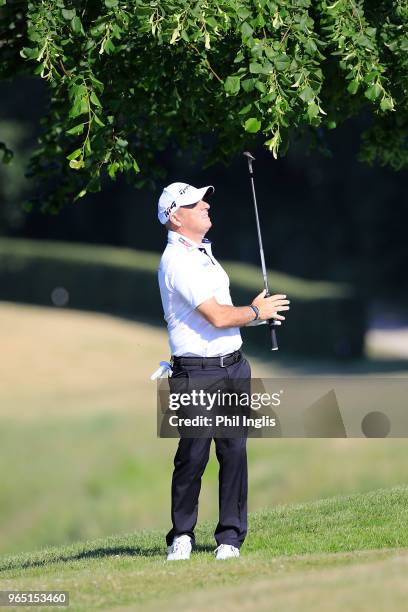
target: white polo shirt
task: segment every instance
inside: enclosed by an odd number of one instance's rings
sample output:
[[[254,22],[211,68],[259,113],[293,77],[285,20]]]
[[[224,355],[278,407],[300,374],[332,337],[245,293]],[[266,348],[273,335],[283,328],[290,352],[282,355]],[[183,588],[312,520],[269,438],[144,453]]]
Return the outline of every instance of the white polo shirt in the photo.
[[[242,343],[239,327],[217,328],[207,321],[196,309],[203,302],[213,297],[221,304],[232,305],[229,288],[229,278],[227,274],[212,254],[210,241],[206,239],[200,244],[195,243],[176,232],[169,231],[167,245],[160,262],[158,277],[165,319],[168,327],[171,354],[175,356],[196,356],[209,357],[226,355],[240,348]]]

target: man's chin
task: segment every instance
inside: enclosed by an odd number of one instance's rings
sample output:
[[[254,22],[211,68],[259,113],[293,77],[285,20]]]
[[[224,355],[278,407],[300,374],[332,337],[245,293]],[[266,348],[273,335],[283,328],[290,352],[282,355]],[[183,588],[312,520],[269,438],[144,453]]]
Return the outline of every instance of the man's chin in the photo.
[[[205,235],[209,230],[212,226],[212,222],[208,219],[206,219],[205,223],[202,224],[202,231],[204,234]]]

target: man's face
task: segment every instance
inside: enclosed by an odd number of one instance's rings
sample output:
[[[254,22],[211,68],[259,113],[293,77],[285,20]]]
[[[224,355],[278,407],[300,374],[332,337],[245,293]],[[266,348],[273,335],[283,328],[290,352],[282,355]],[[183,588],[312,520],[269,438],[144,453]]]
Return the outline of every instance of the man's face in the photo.
[[[187,231],[192,234],[201,234],[203,235],[211,228],[212,224],[208,212],[210,206],[205,200],[201,200],[195,204],[180,207],[176,212],[175,215],[181,223],[180,231]]]

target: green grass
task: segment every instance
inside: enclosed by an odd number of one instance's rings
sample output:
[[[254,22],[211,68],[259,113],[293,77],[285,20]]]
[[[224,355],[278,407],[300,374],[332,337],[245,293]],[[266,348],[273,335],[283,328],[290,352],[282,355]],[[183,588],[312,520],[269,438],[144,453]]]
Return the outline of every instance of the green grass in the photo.
[[[0,303],[0,335],[2,339],[0,401],[0,551],[9,553],[151,528],[169,529],[170,485],[173,458],[177,441],[156,438],[155,387],[148,377],[167,353],[167,340],[165,332],[148,326],[119,320],[110,316]],[[397,485],[406,482],[407,441],[402,439],[369,440],[361,439],[253,439],[248,441],[249,471],[249,506],[251,511],[284,503],[307,502],[315,499]],[[213,451],[203,479],[199,521],[216,523],[218,503],[218,465]],[[276,376],[276,366],[251,359],[254,376]],[[280,366],[279,376],[291,375]]]
[[[2,339],[0,401],[0,589],[69,589],[72,610],[115,609],[180,610],[270,610],[272,605],[281,610],[404,610],[406,602],[408,488],[396,485],[406,482],[406,440],[322,439],[249,439],[249,482],[250,532],[241,558],[218,566],[211,555],[218,506],[217,463],[213,452],[204,477],[197,534],[199,547],[189,563],[168,565],[164,560],[164,535],[169,527],[170,481],[176,440],[160,440],[155,435],[155,388],[148,376],[166,354],[168,340],[163,330],[102,315],[0,303],[0,335]],[[254,376],[290,376],[291,369],[254,359],[252,363]]]
[[[169,527],[172,461],[177,441],[156,439],[154,416],[105,413],[72,417],[63,416],[16,423],[8,419],[2,419],[0,434],[0,464],[1,486],[0,511],[0,541],[2,551],[14,552],[44,546],[156,526],[164,530]],[[406,481],[406,442],[401,440],[249,440],[249,502],[251,511],[285,502],[307,501],[341,492],[366,491],[374,487],[397,484]],[[210,520],[216,524],[218,503],[218,465],[213,452],[204,476],[200,507],[200,520]]]
[[[355,610],[383,609],[380,604],[386,592],[389,609],[404,609],[406,593],[406,572],[408,565],[408,487],[396,487],[362,494],[332,498],[304,504],[282,506],[252,514],[250,518],[249,534],[240,559],[219,563],[214,561],[211,552],[213,548],[212,524],[204,524],[197,531],[198,550],[193,553],[191,562],[165,563],[163,532],[153,531],[137,532],[0,558],[0,585],[2,589],[61,589],[70,591],[71,610],[144,608],[163,609],[208,609],[218,604],[220,609],[267,610],[276,596],[282,609],[323,610],[341,610],[351,600]]]

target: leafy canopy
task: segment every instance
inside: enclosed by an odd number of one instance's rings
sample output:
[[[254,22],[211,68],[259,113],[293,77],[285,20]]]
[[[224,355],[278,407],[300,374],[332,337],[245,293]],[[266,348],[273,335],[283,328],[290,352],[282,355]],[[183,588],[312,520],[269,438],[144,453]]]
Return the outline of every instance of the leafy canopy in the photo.
[[[88,191],[98,191],[104,171],[114,180],[117,173],[126,173],[137,186],[161,174],[155,159],[158,152],[172,144],[205,154],[209,161],[226,159],[261,135],[274,157],[285,152],[293,135],[335,128],[342,121],[365,110],[371,114],[371,125],[363,136],[361,158],[369,162],[377,161],[397,169],[408,166],[408,126],[407,103],[408,65],[408,6],[406,0],[332,0],[221,0],[216,2],[177,0],[0,0],[0,79],[35,73],[49,84],[50,101],[38,147],[33,156],[30,169],[49,189],[42,197],[43,207],[56,211],[66,199],[79,199]],[[7,163],[12,152],[2,143],[0,152]]]

